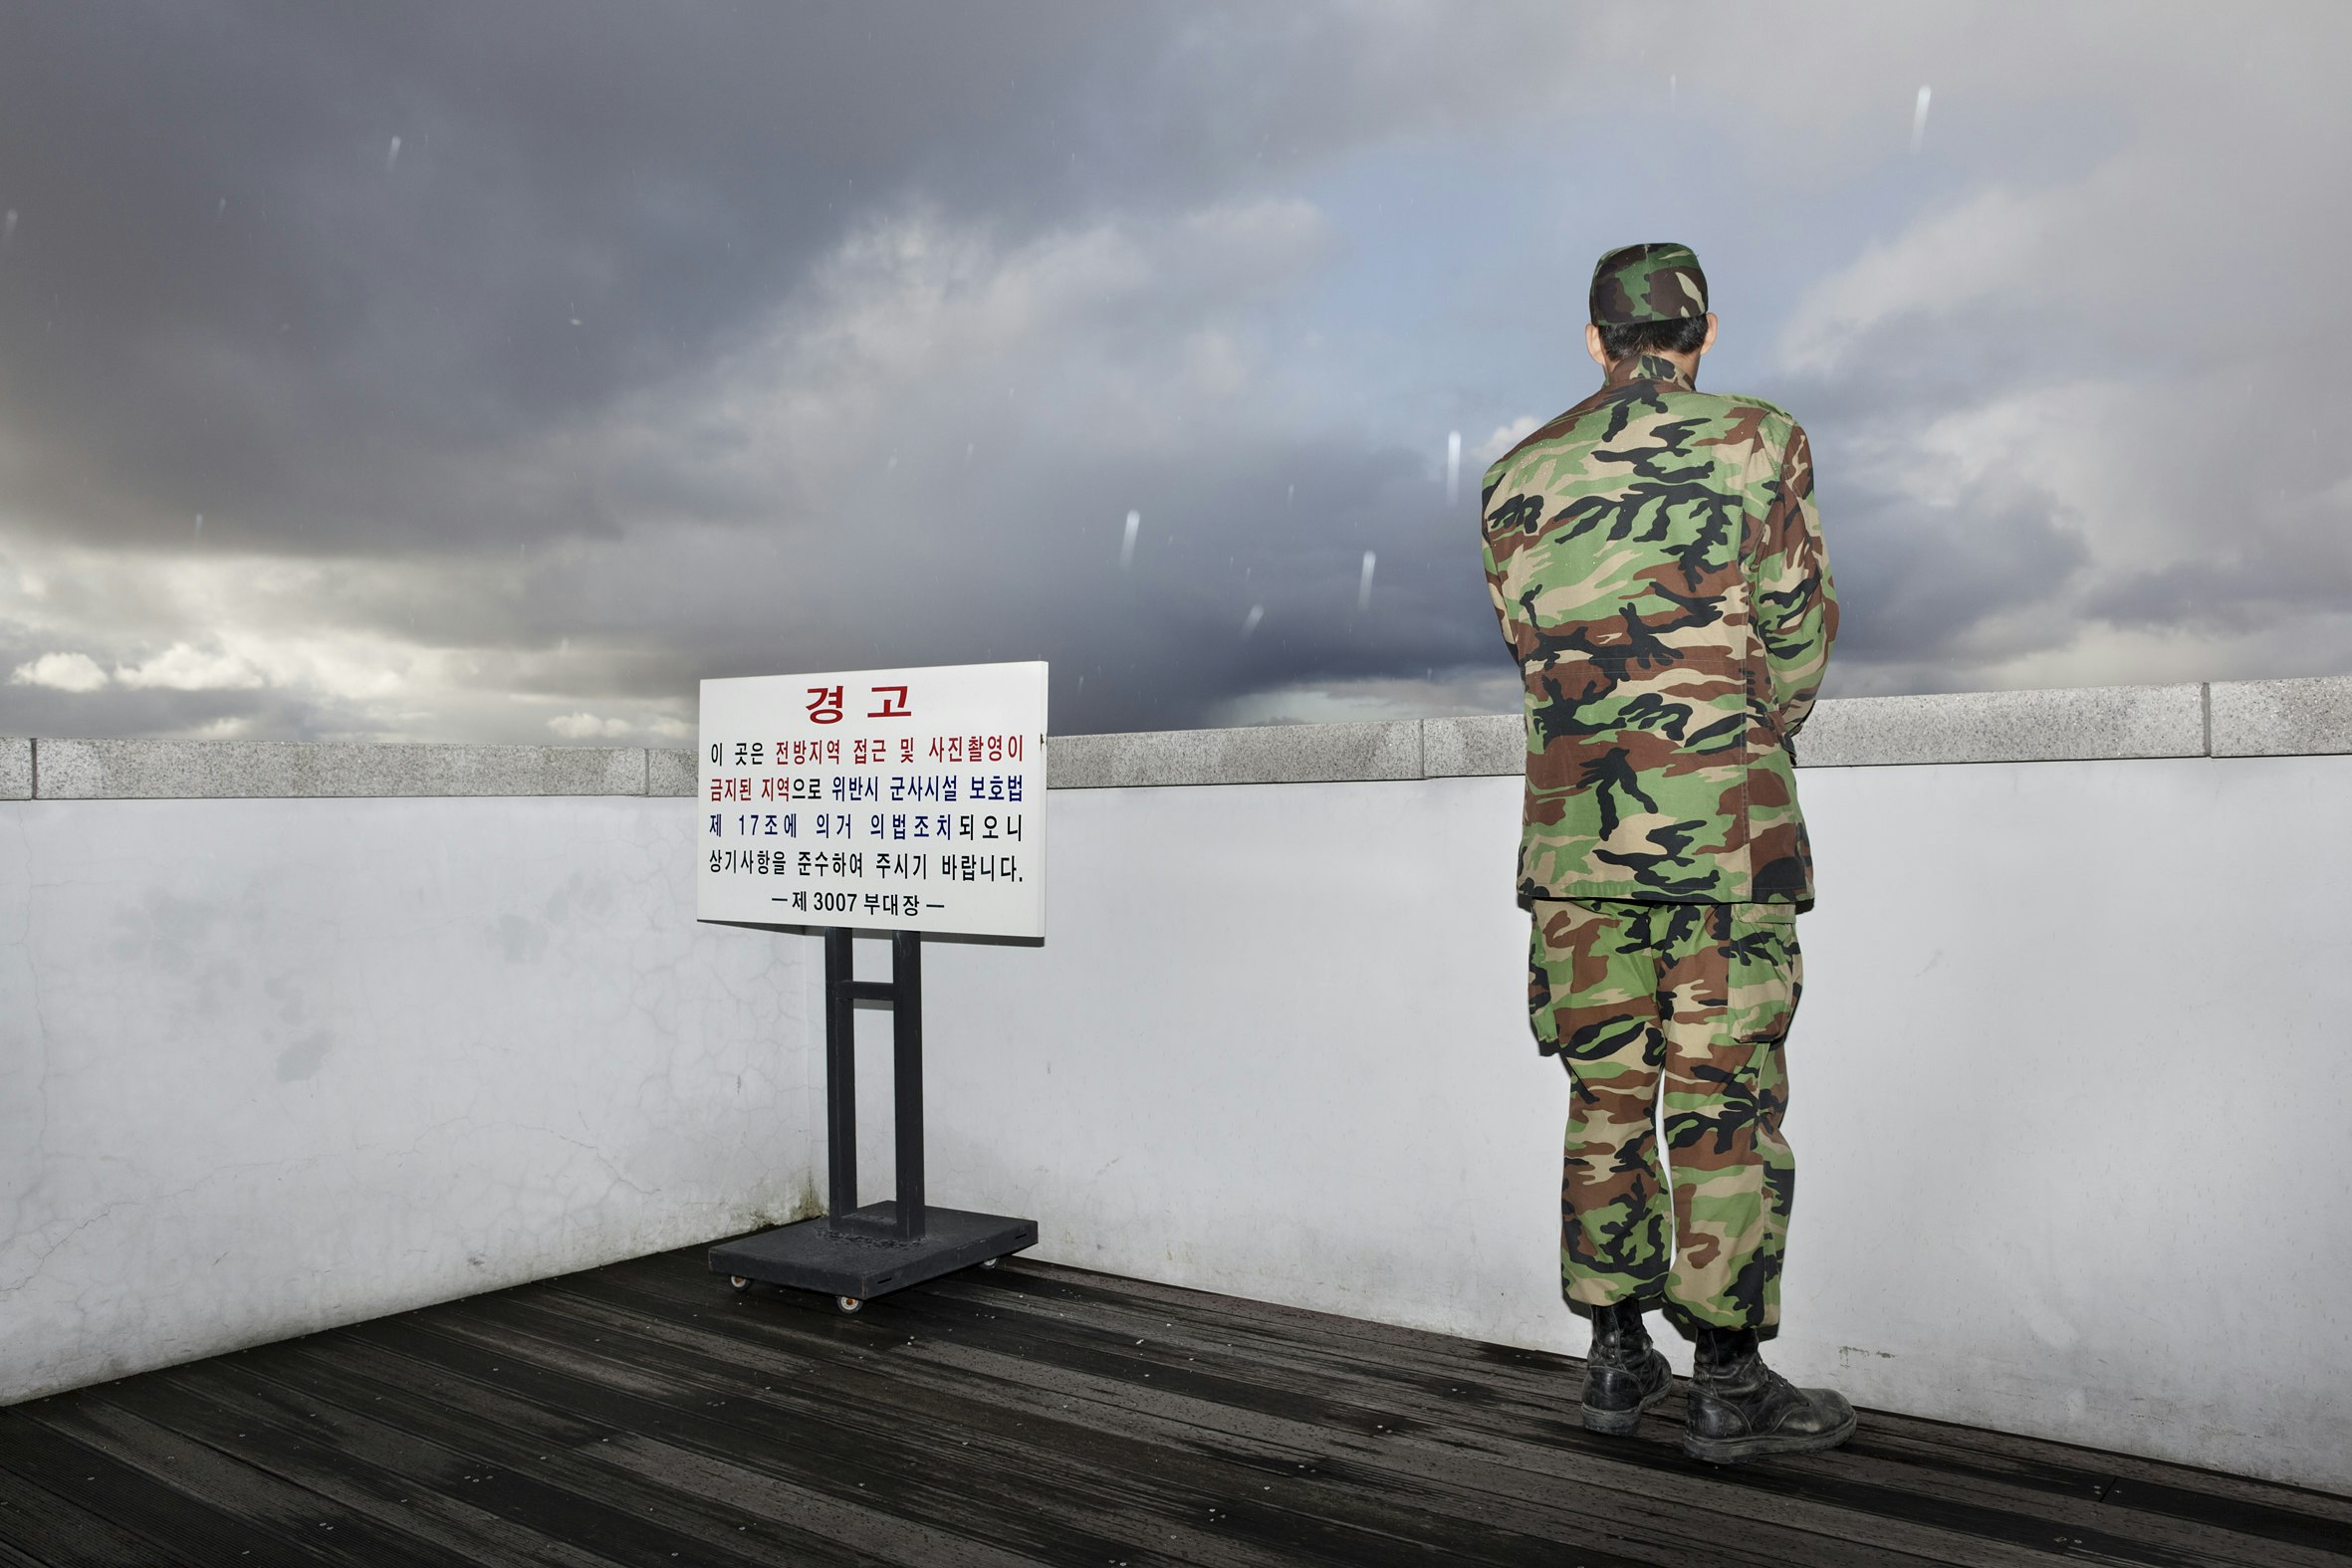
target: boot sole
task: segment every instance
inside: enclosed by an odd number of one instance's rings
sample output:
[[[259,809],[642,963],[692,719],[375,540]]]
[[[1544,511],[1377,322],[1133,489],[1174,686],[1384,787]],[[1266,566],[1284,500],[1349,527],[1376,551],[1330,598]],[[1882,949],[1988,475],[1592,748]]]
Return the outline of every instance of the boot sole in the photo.
[[[1836,1448],[1850,1439],[1858,1425],[1858,1417],[1850,1415],[1845,1422],[1829,1432],[1802,1436],[1765,1434],[1737,1438],[1703,1439],[1686,1432],[1681,1446],[1686,1456],[1708,1462],[1723,1464],[1738,1463],[1772,1456],[1812,1453]]]
[[[1589,1406],[1580,1406],[1581,1424],[1584,1430],[1608,1436],[1627,1436],[1637,1431],[1643,1415],[1666,1399],[1673,1390],[1671,1380],[1631,1411],[1602,1411]]]

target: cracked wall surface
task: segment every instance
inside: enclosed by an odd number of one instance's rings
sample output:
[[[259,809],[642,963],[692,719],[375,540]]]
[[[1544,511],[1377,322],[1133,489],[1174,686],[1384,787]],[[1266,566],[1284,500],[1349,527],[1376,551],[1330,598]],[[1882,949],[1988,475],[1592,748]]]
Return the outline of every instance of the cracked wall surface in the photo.
[[[2,1402],[801,1217],[814,1167],[808,1116],[806,939],[694,923],[690,810],[674,799],[575,798],[25,801],[0,814],[0,1358]]]

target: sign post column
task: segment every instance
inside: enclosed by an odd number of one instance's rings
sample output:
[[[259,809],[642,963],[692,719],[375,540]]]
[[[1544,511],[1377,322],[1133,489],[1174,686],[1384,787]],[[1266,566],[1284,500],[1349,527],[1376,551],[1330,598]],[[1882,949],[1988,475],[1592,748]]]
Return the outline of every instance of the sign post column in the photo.
[[[845,1216],[856,1208],[857,1128],[855,1097],[853,963],[852,933],[846,928],[832,928],[823,933],[825,965],[825,1038],[827,1101],[827,1203],[830,1216]]]
[[[921,969],[921,934],[902,930],[893,936],[893,1015],[894,1119],[896,1166],[895,1200],[898,1238],[908,1241],[920,1240],[925,1233],[923,1130]]]

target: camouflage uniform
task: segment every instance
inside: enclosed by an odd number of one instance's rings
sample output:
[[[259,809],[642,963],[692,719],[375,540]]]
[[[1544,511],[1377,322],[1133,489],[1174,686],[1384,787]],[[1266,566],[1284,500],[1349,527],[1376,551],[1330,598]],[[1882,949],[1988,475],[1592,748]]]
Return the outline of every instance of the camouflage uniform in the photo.
[[[1573,1302],[1661,1299],[1683,1319],[1728,1328],[1773,1326],[1793,1165],[1779,1130],[1785,1099],[1782,1042],[1802,987],[1794,914],[1813,897],[1810,852],[1797,802],[1790,742],[1811,708],[1835,630],[1836,608],[1813,505],[1809,443],[1787,412],[1760,399],[1701,393],[1665,356],[1642,354],[1614,366],[1601,389],[1529,436],[1487,471],[1482,510],[1486,573],[1503,632],[1525,674],[1528,762],[1518,891],[1533,915],[1529,1014],[1540,1050],[1561,1054],[1574,1080],[1563,1172],[1563,1280]],[[1705,277],[1682,246],[1643,246],[1605,256],[1593,289],[1596,322],[1664,320],[1706,313]],[[1660,1175],[1653,1124],[1661,1090],[1673,1190]]]

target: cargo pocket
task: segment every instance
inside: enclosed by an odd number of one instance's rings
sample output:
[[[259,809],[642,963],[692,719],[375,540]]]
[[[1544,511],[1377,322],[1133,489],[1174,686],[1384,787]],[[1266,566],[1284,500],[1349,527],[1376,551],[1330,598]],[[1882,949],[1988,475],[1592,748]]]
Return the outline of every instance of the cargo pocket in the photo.
[[[1622,905],[1533,900],[1529,966],[1529,1017],[1539,1052],[1585,1060],[1611,1053],[1655,1019],[1656,957],[1645,940],[1637,936]]]
[[[1789,904],[1746,903],[1730,907],[1728,1000],[1732,1037],[1743,1044],[1777,1041],[1786,1034],[1801,997],[1803,978],[1802,959],[1797,937],[1795,907]]]

